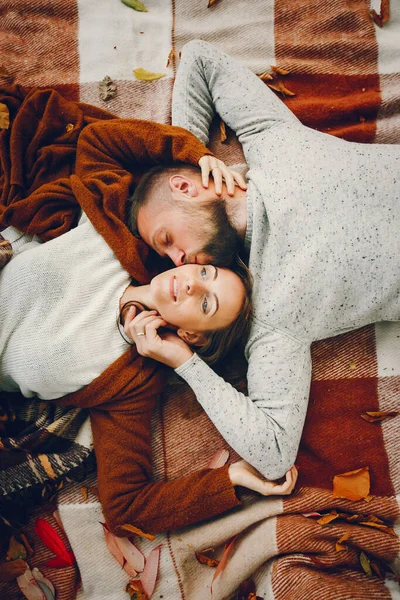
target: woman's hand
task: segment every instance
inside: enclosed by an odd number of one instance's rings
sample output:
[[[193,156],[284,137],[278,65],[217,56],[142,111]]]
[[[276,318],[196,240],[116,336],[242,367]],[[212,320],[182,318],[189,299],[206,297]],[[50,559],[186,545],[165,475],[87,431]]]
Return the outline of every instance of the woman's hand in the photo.
[[[152,358],[169,366],[175,369],[192,357],[193,353],[189,347],[178,335],[171,332],[164,333],[160,336],[158,332],[159,327],[168,325],[165,321],[155,310],[151,311],[144,311],[135,317],[136,311],[135,307],[131,307],[127,312],[124,324],[124,331],[131,340],[135,342],[138,353],[144,356]]]
[[[288,495],[293,491],[298,477],[298,471],[294,465],[286,474],[284,483],[279,483],[272,481],[266,480],[258,471],[245,461],[242,460],[230,465],[228,471],[231,481],[234,486],[239,485],[257,492],[265,496],[274,495]]]
[[[203,187],[208,188],[210,173],[212,174],[214,181],[216,193],[219,197],[222,193],[222,180],[225,180],[228,195],[233,196],[235,189],[235,183],[243,190],[247,190],[247,186],[243,177],[237,172],[232,170],[221,160],[209,155],[204,155],[199,161],[199,165],[201,169]]]

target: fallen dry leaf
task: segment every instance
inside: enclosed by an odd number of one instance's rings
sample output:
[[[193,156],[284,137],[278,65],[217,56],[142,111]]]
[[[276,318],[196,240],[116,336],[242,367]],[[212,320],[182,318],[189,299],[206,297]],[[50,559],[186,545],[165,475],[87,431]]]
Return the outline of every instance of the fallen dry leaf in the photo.
[[[290,71],[287,70],[276,66],[271,65],[271,67],[270,67],[273,72],[283,76],[290,74]]]
[[[88,488],[86,487],[81,487],[80,490],[82,496],[85,501],[87,500],[88,496]]]
[[[133,70],[134,76],[135,74],[136,79],[144,81],[152,81],[160,79],[165,76],[165,73],[157,73],[148,71],[142,68],[138,68]]]
[[[258,76],[261,80],[265,82],[265,81],[269,81],[273,80],[273,76],[267,71],[266,71],[258,75]]]
[[[365,573],[369,575],[372,575],[372,569],[371,571],[370,561],[366,554],[363,552],[361,552],[359,556],[360,563]]]
[[[9,115],[9,110],[7,106],[3,103],[0,103],[0,129],[8,129],[10,124]]]
[[[123,4],[137,11],[142,12],[147,12],[147,9],[145,5],[139,0],[121,0]]]
[[[356,363],[352,362],[350,362],[349,365],[349,369],[351,370],[355,370],[357,367]]]
[[[383,574],[381,569],[379,565],[375,562],[370,561],[370,566],[371,568],[379,578],[383,579],[384,578],[384,574]]]
[[[369,467],[364,467],[359,469],[341,474],[336,475],[333,480],[333,496],[339,498],[345,498],[352,501],[357,501],[367,497],[369,495],[370,487],[370,482]]]
[[[253,598],[256,598],[255,594],[256,588],[254,580],[250,578],[242,582],[238,589],[237,594],[236,600],[249,600],[253,595]]]
[[[370,521],[363,521],[358,524],[370,527],[377,528],[395,537],[398,537],[397,533],[391,528],[386,525]]]
[[[143,532],[142,530],[130,524],[125,524],[118,527],[133,534],[138,535],[141,537],[143,537],[152,541],[155,539],[155,535],[148,533]]]
[[[213,567],[217,567],[219,563],[219,561],[213,558],[209,557],[203,553],[197,552],[196,550],[195,554],[196,558],[200,564],[209,565],[207,566]]]
[[[326,515],[323,515],[319,520],[318,518],[317,523],[321,525],[325,525],[336,519],[340,517],[340,514],[336,511],[332,511],[332,512]]]
[[[130,580],[126,587],[126,591],[129,593],[131,600],[149,600],[148,596],[143,589],[143,588],[142,584],[140,580]]]
[[[369,502],[373,499],[373,495],[369,495],[371,494],[367,495],[364,499],[365,502]]]
[[[370,15],[374,22],[380,27],[389,20],[390,15],[390,11],[389,0],[381,0],[380,11],[380,15],[373,9],[370,10]]]
[[[387,411],[389,412],[381,411],[366,411],[366,412],[360,415],[363,419],[371,423],[380,422],[387,418],[392,418],[398,416],[399,413],[395,411]]]
[[[107,75],[99,84],[100,95],[99,95],[101,100],[105,101],[109,101],[115,97],[117,91],[117,87],[114,81]]]
[[[10,561],[18,559],[23,559],[27,558],[27,554],[28,554],[27,550],[22,542],[18,540],[14,535],[10,539],[6,558]]]
[[[171,49],[170,53],[169,54],[167,60],[166,67],[167,69],[170,65],[172,61],[174,54],[174,49]]]
[[[347,532],[338,539],[335,545],[335,548],[336,552],[343,551],[347,549],[347,545],[346,545],[342,543],[350,539],[350,534],[351,533]]]
[[[220,139],[221,143],[223,143],[225,142],[227,138],[226,129],[224,121],[220,120],[219,130],[220,134]],[[228,454],[229,456],[229,453]]]
[[[225,567],[228,561],[233,548],[233,546],[237,538],[237,536],[236,536],[225,546],[224,551],[214,574],[211,585],[211,594],[212,592],[212,585],[216,578],[221,574]]]
[[[218,0],[209,0],[208,4],[208,8],[212,7]]]
[[[285,86],[282,82],[278,81],[279,82],[273,83],[275,84],[267,83],[268,87],[281,94],[284,96],[295,96],[295,93],[290,90],[287,88]]]
[[[158,546],[152,549],[146,560],[145,566],[141,578],[141,582],[143,589],[150,599],[152,595],[156,584],[158,574],[160,554],[162,545],[158,545]]]

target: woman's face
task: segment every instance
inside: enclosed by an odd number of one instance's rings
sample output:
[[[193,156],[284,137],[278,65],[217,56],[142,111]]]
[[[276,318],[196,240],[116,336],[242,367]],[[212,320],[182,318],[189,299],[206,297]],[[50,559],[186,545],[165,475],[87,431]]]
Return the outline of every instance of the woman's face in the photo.
[[[188,264],[164,272],[152,279],[150,289],[154,306],[164,320],[173,325],[188,331],[199,332],[219,329],[228,325],[234,321],[240,310],[244,299],[245,291],[243,283],[237,275],[229,269],[219,268],[209,265]]]

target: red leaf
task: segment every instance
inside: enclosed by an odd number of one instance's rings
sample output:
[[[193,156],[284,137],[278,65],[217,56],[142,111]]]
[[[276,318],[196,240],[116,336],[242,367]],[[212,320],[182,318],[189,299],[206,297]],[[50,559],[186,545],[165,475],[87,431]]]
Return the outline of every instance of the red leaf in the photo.
[[[64,568],[70,566],[71,566],[72,563],[66,561],[59,557],[55,557],[47,561],[44,565],[44,566],[52,568]]]
[[[45,545],[57,555],[57,557],[62,558],[67,564],[72,565],[75,563],[75,558],[72,552],[68,551],[66,546],[56,530],[45,520],[39,517],[36,521],[34,528],[35,533],[38,535]]]
[[[226,566],[227,563],[233,548],[233,546],[237,538],[237,536],[235,536],[225,547],[224,551],[221,557],[218,567],[217,567],[213,577],[212,582],[213,583],[215,580],[222,572]],[[211,594],[212,592],[212,584],[211,585]]]
[[[218,468],[224,466],[229,458],[229,451],[225,449],[219,449],[213,456],[208,464],[208,468]]]
[[[219,561],[204,554],[196,551],[195,554],[196,558],[200,564],[203,564],[212,567],[217,567],[219,563]]]
[[[149,598],[152,596],[156,583],[158,573],[160,552],[162,545],[159,545],[152,550],[147,558],[143,573],[142,572],[141,581],[145,593],[146,593]]]

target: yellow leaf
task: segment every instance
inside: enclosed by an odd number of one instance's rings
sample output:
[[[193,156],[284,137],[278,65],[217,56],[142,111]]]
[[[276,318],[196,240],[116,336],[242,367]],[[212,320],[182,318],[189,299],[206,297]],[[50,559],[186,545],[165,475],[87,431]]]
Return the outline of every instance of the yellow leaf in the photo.
[[[395,537],[398,537],[396,532],[391,528],[386,525],[383,524],[370,521],[363,521],[358,524],[374,528],[377,528]]]
[[[171,49],[170,53],[169,54],[167,59],[166,68],[168,68],[171,64],[174,54],[174,49]]]
[[[226,133],[226,129],[224,121],[221,120],[220,123],[219,127],[220,135],[220,139],[221,143],[224,143],[226,141],[227,137]]]
[[[139,0],[121,0],[123,4],[137,11],[142,12],[147,12],[147,9],[143,3]]]
[[[288,70],[275,66],[271,65],[271,70],[276,73],[282,76],[285,76],[289,74],[290,73]]]
[[[391,418],[396,417],[399,413],[395,411],[366,411],[365,413],[361,414],[361,417],[365,420],[372,423],[376,422],[380,422],[385,419],[387,418]]]
[[[152,81],[160,79],[165,76],[165,73],[157,73],[148,71],[142,68],[138,68],[133,70],[133,72],[135,76],[138,80],[148,81]]]
[[[273,76],[267,71],[266,71],[258,75],[258,76],[263,82],[273,80]]]
[[[284,86],[284,84],[280,81],[279,81],[275,84],[267,84],[270,88],[284,96],[295,96],[295,93],[290,90]]]
[[[335,546],[336,552],[343,551],[347,549],[347,546],[342,543],[350,539],[350,533],[348,532],[343,535],[337,541]]]
[[[357,501],[362,499],[368,497],[370,489],[370,484],[369,467],[364,467],[359,469],[341,474],[335,476],[333,480],[333,496],[340,498],[345,498],[352,501]]]
[[[340,517],[339,513],[335,512],[337,511],[332,511],[330,514],[324,515],[319,519],[318,518],[317,523],[321,525],[325,525],[336,519]]]
[[[9,112],[8,108],[4,103],[0,103],[0,129],[8,129],[10,124],[9,117]]]
[[[372,571],[370,565],[370,561],[366,554],[363,552],[361,552],[359,556],[360,563],[365,573],[369,575],[372,575]]]

